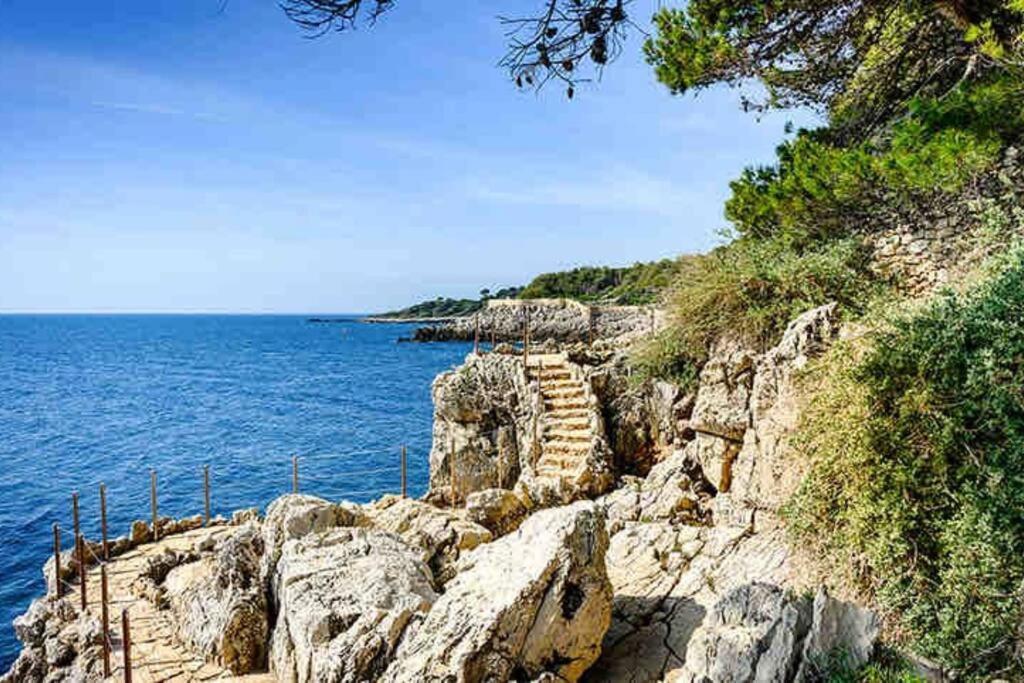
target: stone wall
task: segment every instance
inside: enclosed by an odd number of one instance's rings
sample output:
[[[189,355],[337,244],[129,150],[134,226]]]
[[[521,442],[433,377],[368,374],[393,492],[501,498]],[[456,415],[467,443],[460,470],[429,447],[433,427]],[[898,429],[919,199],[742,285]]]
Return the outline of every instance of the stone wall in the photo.
[[[955,283],[988,255],[1005,248],[1013,237],[1024,237],[1024,222],[1020,214],[1024,189],[1024,161],[1016,148],[1010,148],[995,171],[978,180],[954,198],[937,193],[921,206],[908,207],[877,219],[876,225],[885,225],[885,229],[874,232],[865,229],[866,242],[871,250],[874,270],[892,280],[902,292],[912,295],[922,295],[944,285]],[[992,226],[985,216],[1000,213],[1007,219],[1005,226]]]

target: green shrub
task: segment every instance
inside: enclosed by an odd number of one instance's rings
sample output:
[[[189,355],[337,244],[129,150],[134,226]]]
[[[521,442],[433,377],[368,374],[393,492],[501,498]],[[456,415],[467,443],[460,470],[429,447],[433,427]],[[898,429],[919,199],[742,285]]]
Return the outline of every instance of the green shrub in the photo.
[[[1006,258],[1006,269],[968,294],[948,293],[918,312],[900,316],[874,334],[868,348],[838,347],[820,369],[794,445],[810,463],[810,472],[788,509],[791,530],[804,547],[814,547],[826,563],[892,613],[916,650],[977,680],[998,674],[1008,678],[1024,675],[1019,633],[1024,607],[1024,256],[1019,249]]]
[[[739,239],[704,256],[682,259],[676,285],[670,293],[669,304],[679,345],[693,358],[703,358],[710,344],[723,335],[738,337],[763,348],[773,344],[792,318],[808,309],[833,301],[858,311],[876,285],[868,266],[868,258],[862,245],[854,239],[832,241],[815,247],[796,251],[780,240]]]
[[[630,358],[635,378],[640,381],[656,378],[672,382],[686,390],[695,388],[702,359],[693,355],[680,335],[678,328],[671,327],[646,340],[632,350]]]

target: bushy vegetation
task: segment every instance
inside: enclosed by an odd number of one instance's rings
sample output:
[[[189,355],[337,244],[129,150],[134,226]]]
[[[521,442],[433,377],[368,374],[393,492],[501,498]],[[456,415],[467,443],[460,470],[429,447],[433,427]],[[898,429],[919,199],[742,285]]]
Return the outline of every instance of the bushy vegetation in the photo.
[[[962,672],[966,679],[983,680],[993,676],[1014,679],[1024,676],[1020,629],[1024,612],[1024,273],[1024,254],[1018,250],[1010,256],[1005,270],[967,294],[948,293],[916,313],[899,316],[858,349],[848,346],[834,350],[820,370],[795,444],[812,468],[788,512],[791,529],[802,546],[815,548],[823,562],[889,611],[916,650]]]
[[[731,241],[705,256],[682,258],[675,281],[666,298],[675,328],[637,352],[635,362],[642,376],[681,377],[695,374],[682,368],[686,363],[701,364],[712,341],[724,335],[739,337],[763,349],[776,341],[795,314],[830,301],[839,302],[842,314],[857,316],[888,285],[870,270],[861,237],[875,227],[884,227],[916,207],[955,196],[982,174],[991,171],[1007,146],[1024,140],[1024,83],[1008,75],[963,85],[941,98],[915,99],[905,117],[893,124],[884,136],[854,144],[838,145],[830,128],[802,132],[779,147],[776,165],[748,169],[733,183],[725,214],[732,224]]]
[[[581,301],[633,305],[652,303],[671,282],[677,271],[677,262],[671,259],[664,259],[656,262],[639,263],[626,267],[580,267],[565,271],[542,274],[533,279],[520,293],[519,297],[524,299],[539,298],[567,298]]]

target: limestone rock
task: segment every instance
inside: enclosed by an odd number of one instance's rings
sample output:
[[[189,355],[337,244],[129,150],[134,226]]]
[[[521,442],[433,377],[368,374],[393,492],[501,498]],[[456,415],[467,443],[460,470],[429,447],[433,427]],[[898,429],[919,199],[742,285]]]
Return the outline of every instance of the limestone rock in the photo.
[[[266,594],[260,579],[260,561],[263,551],[263,542],[257,525],[249,523],[221,543],[215,555],[171,569],[164,583],[167,602],[173,614],[178,639],[205,659],[215,661],[235,674],[242,675],[265,667],[269,631]]]
[[[472,494],[467,498],[466,511],[469,519],[489,530],[496,536],[501,536],[516,530],[527,515],[528,511],[520,497],[511,491],[503,489],[487,489]]]
[[[272,580],[280,606],[273,630],[270,660],[272,670],[280,681],[374,681],[381,675],[404,632],[422,618],[436,598],[430,572],[416,551],[391,534],[363,528],[335,528],[319,534],[303,536],[285,543]]]
[[[261,570],[262,575],[266,581],[273,572],[285,542],[346,524],[356,526],[369,522],[364,519],[357,517],[349,507],[341,507],[318,497],[301,494],[289,494],[280,497],[270,504],[262,527],[263,531],[264,551]]]
[[[512,488],[524,467],[534,460],[535,439],[540,398],[536,388],[527,379],[521,357],[489,354],[483,356],[469,355],[463,365],[436,378],[432,387],[434,410],[433,442],[430,457],[430,499],[439,502],[450,503],[454,469],[455,496],[460,502],[473,492],[489,488]]]
[[[460,569],[419,628],[402,642],[396,658],[381,679],[385,681],[457,681],[508,680],[512,675],[527,680],[551,673],[566,681],[576,681],[599,655],[601,639],[609,623],[611,591],[603,562],[608,542],[601,511],[593,502],[579,502],[569,506],[536,512],[515,532],[467,554],[459,561]]]
[[[788,440],[796,426],[799,416],[798,394],[796,386],[797,374],[812,359],[822,354],[836,338],[839,331],[836,304],[828,304],[803,313],[789,324],[780,343],[758,360],[753,380],[750,407],[751,428],[746,434],[742,445],[731,466],[731,490],[749,507],[777,511],[798,485],[804,473],[799,463],[788,456]]]
[[[755,355],[743,346],[732,341],[726,340],[715,345],[700,373],[699,387],[690,423],[694,430],[733,440],[740,440],[749,424],[748,404],[751,392]]]
[[[820,664],[829,656],[841,650],[848,666],[856,667],[868,662],[872,654],[880,628],[879,620],[873,612],[855,605],[831,598],[823,589],[819,589],[814,598],[812,627],[804,645],[802,667],[797,677],[806,680],[817,680]]]
[[[847,662],[852,668],[866,663],[872,652],[878,631],[878,621],[869,611],[831,599],[821,591],[813,602],[807,597],[797,597],[775,585],[752,582],[730,591],[714,606],[702,625],[693,635],[686,650],[685,666],[670,679],[682,683],[701,683],[712,681],[727,683],[808,681],[818,680],[823,672],[817,668],[828,654],[841,650],[847,655]]]
[[[461,554],[491,540],[493,534],[485,528],[448,510],[440,509],[425,502],[394,496],[386,496],[368,509],[368,514],[375,527],[396,534],[412,547],[422,549],[422,559],[429,567],[438,585],[444,584],[454,573],[454,564]]]

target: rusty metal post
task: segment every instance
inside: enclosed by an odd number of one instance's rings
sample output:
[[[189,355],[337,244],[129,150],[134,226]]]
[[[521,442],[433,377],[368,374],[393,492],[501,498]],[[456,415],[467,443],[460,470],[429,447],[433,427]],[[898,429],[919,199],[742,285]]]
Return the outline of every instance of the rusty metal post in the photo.
[[[594,330],[594,309],[593,305],[588,305],[588,347],[592,346],[593,342]]]
[[[480,323],[479,312],[474,316],[475,322],[474,345],[474,355],[479,355],[480,328]]]
[[[493,351],[496,346],[496,331],[494,323],[492,321],[491,332],[491,350]]]
[[[87,608],[87,575],[85,559],[85,540],[80,534],[76,536],[76,543],[78,562],[78,570],[80,586],[80,600],[81,608],[84,612]]]
[[[299,485],[298,462],[298,456],[293,456],[292,461],[292,494],[299,494]]]
[[[405,445],[402,445],[401,450],[401,494],[402,498],[407,498],[407,450]]]
[[[108,531],[107,518],[106,495],[106,489],[105,485],[101,483],[99,487],[100,504],[101,522],[102,558],[105,561],[109,560],[109,552]]]
[[[208,527],[210,523],[211,513],[210,479],[210,469],[208,465],[205,465],[203,473],[204,487],[204,526]]]
[[[130,623],[128,609],[122,610],[122,642],[123,660],[124,683],[131,683],[132,679],[131,650]]]
[[[110,657],[110,642],[108,600],[108,582],[107,578],[106,563],[101,564],[101,615],[103,639],[103,663],[104,677],[109,678],[111,674]]]
[[[53,539],[54,561],[56,596],[59,600],[63,595],[63,585],[61,577],[61,541],[59,524],[53,523]]]
[[[157,485],[157,474],[155,469],[151,471],[150,484],[152,523],[152,530],[153,540],[157,541],[159,537],[158,530],[158,508]]]

